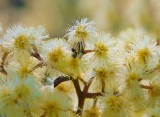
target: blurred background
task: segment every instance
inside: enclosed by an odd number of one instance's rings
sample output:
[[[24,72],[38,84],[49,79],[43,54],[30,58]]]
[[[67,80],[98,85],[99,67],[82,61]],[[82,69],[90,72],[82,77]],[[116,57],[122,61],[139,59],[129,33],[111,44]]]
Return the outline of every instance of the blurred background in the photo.
[[[5,29],[6,28],[13,25],[13,24],[22,23],[26,25],[30,25],[34,26],[41,25],[46,26],[47,30],[52,38],[57,37],[62,37],[65,33],[68,26],[72,25],[76,19],[88,17],[91,20],[95,20],[98,31],[110,32],[111,34],[116,36],[122,31],[128,29],[126,28],[141,29],[153,33],[160,35],[160,0],[0,0],[0,21]]]

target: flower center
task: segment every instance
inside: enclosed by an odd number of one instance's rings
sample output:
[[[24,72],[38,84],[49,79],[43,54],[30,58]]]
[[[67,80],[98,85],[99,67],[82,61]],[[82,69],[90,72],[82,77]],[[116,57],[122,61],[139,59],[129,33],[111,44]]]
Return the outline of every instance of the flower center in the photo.
[[[30,46],[28,38],[24,35],[21,35],[16,38],[15,39],[14,44],[15,48],[20,49],[26,49],[28,46],[29,44]]]
[[[144,60],[145,58],[146,57],[150,55],[150,50],[149,52],[148,48],[145,48],[141,49],[137,51],[137,55],[139,58]]]
[[[100,43],[95,44],[94,48],[96,52],[95,53],[96,55],[101,56],[105,55],[108,51],[107,47],[101,42],[98,42]]]
[[[55,49],[52,50],[52,51],[48,53],[48,57],[49,61],[54,62],[52,63],[60,62],[58,61],[64,57],[63,55],[63,51],[59,48]]]
[[[80,38],[84,38],[83,39],[87,37],[88,34],[85,28],[86,27],[81,26],[83,25],[78,25],[80,26],[77,26],[75,33],[75,36]]]
[[[123,105],[121,100],[118,98],[120,97],[112,96],[111,97],[110,96],[106,102],[109,107],[112,111],[117,111],[118,112],[122,109],[122,105]]]
[[[70,62],[70,67],[72,67],[74,69],[78,69],[79,68],[80,60],[79,58],[72,58],[72,60]]]
[[[107,74],[108,74],[107,70],[104,68],[100,68],[102,69],[95,69],[94,71],[95,73],[97,78],[103,79],[107,78]]]

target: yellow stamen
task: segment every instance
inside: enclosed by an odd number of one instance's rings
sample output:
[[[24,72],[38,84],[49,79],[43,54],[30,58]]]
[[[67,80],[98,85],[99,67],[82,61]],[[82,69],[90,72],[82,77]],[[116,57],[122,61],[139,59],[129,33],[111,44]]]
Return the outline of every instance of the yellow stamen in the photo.
[[[108,51],[107,47],[101,42],[100,42],[96,44],[95,44],[94,48],[96,52],[94,53],[98,56],[102,56],[106,55],[106,54]]]
[[[21,35],[16,38],[15,39],[14,44],[15,48],[20,49],[25,49],[29,46],[27,45],[31,45],[30,44],[28,39],[29,38],[24,35]]]
[[[80,38],[85,39],[86,38],[88,34],[86,30],[84,29],[86,28],[81,25],[80,25],[78,26],[77,27],[75,32],[75,36]]]
[[[60,59],[64,57],[63,51],[59,48],[58,48],[56,49],[55,49],[48,53],[48,58],[50,62],[55,63],[59,62]]]

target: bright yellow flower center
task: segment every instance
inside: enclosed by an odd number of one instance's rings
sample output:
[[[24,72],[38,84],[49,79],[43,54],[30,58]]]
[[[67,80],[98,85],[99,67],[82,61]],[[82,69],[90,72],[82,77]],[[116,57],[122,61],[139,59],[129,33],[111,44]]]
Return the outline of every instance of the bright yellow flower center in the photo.
[[[95,44],[94,49],[95,49],[95,53],[97,56],[101,56],[106,55],[107,51],[108,53],[108,48],[101,42],[97,42],[99,43]]]
[[[68,93],[70,91],[70,87],[66,88],[66,85],[63,83],[59,84],[56,88],[57,90],[61,92]]]
[[[156,85],[153,81],[151,84],[150,82],[150,87],[151,87],[148,92],[151,96],[156,97],[158,96],[159,98],[160,94],[160,86]]]
[[[29,46],[27,45],[31,45],[30,44],[28,39],[29,38],[24,35],[21,35],[16,38],[15,39],[14,44],[15,48],[20,49],[25,49]]]
[[[118,99],[120,98],[115,96],[111,96],[107,99],[106,103],[109,107],[111,111],[116,111],[117,112],[122,111],[120,110],[124,107],[123,106],[122,100]]]
[[[43,108],[47,113],[53,112],[51,111],[56,110],[59,108],[56,102],[54,101],[53,101],[49,100],[51,101],[46,101]]]
[[[95,107],[91,107],[91,109],[90,110],[86,110],[85,117],[99,117],[100,115],[99,109]]]
[[[78,37],[83,38],[83,39],[87,37],[88,34],[85,28],[86,27],[81,26],[83,25],[78,25],[80,26],[77,26],[75,33],[75,36]]]
[[[146,57],[150,55],[150,50],[149,52],[148,48],[145,48],[141,49],[137,51],[137,55],[139,58],[144,60],[145,58]]]
[[[63,51],[59,48],[55,48],[57,49],[54,49],[50,52],[48,54],[48,58],[50,62],[55,63],[60,62],[58,61],[64,57]]]
[[[78,58],[72,58],[70,62],[70,67],[77,70],[79,67],[80,63],[80,59]]]
[[[104,68],[100,68],[102,69],[95,69],[94,71],[95,73],[97,78],[103,79],[107,78],[107,74],[108,74],[107,70]]]
[[[25,66],[21,66],[18,70],[17,72],[20,77],[21,78],[25,77],[30,71],[29,71],[28,67]]]
[[[30,92],[28,87],[26,85],[22,84],[18,86],[17,86],[15,90],[15,93],[18,99],[19,99],[28,95],[29,95],[29,91]]]
[[[128,87],[132,87],[132,85],[136,82],[138,82],[139,78],[137,75],[138,74],[132,73],[131,73],[127,76],[126,83]]]

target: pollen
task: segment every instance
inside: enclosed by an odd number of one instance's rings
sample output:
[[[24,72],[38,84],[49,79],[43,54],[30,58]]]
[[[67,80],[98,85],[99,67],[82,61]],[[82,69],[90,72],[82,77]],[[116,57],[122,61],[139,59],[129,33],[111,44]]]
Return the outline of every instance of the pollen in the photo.
[[[101,42],[97,42],[99,43],[95,44],[94,48],[95,50],[95,54],[98,56],[103,56],[108,52],[108,48]]]
[[[10,91],[8,87],[6,87],[2,89],[1,92],[1,98],[6,97],[10,95]]]
[[[68,93],[70,90],[70,88],[66,88],[66,85],[63,83],[62,83],[56,87],[57,90],[61,92]]]
[[[31,45],[29,43],[28,37],[25,36],[25,35],[21,35],[16,38],[15,39],[14,44],[15,48],[20,49],[25,49],[29,46],[27,45]]]
[[[131,73],[128,75],[128,79],[135,80],[137,80],[137,75],[133,73]]]
[[[55,63],[60,62],[58,61],[64,57],[63,52],[60,48],[55,48],[57,49],[54,49],[50,52],[48,54],[48,58],[51,63]]]
[[[99,117],[101,113],[100,114],[100,110],[96,107],[91,107],[91,109],[90,110],[86,110],[85,117]]]
[[[148,48],[145,48],[141,49],[137,51],[137,55],[139,58],[144,60],[145,58],[146,57],[150,55],[150,50],[149,52]]]
[[[17,72],[20,77],[21,78],[22,78],[27,75],[30,71],[29,70],[26,66],[23,66],[19,68]]]
[[[108,73],[106,69],[104,68],[100,68],[102,69],[94,69],[94,70],[96,77],[102,79],[107,78]]]
[[[150,84],[151,87],[148,92],[151,96],[155,97],[158,96],[159,98],[160,94],[160,86],[156,85],[154,82]]]
[[[123,107],[123,105],[122,100],[118,99],[120,98],[115,96],[111,96],[107,99],[106,103],[109,107],[111,111],[120,112]]]
[[[131,87],[129,86],[132,86],[132,84],[134,81],[138,81],[139,78],[138,78],[137,74],[133,73],[132,73],[128,74],[126,81],[127,85],[127,86]]]
[[[69,65],[70,65],[70,67],[74,69],[78,69],[80,64],[80,59],[78,58],[72,58]]]
[[[80,25],[78,26],[77,27],[75,33],[76,38],[77,37],[80,37],[84,39],[85,38],[86,38],[88,34],[86,30],[84,29],[86,28],[81,25]]]
[[[46,102],[45,103],[43,109],[47,112],[49,112],[47,113],[54,111],[52,110],[57,110],[58,108],[58,104],[56,102],[52,101],[48,101]]]
[[[29,88],[23,84],[18,85],[15,89],[15,93],[18,99],[19,99],[28,95],[29,93]]]

